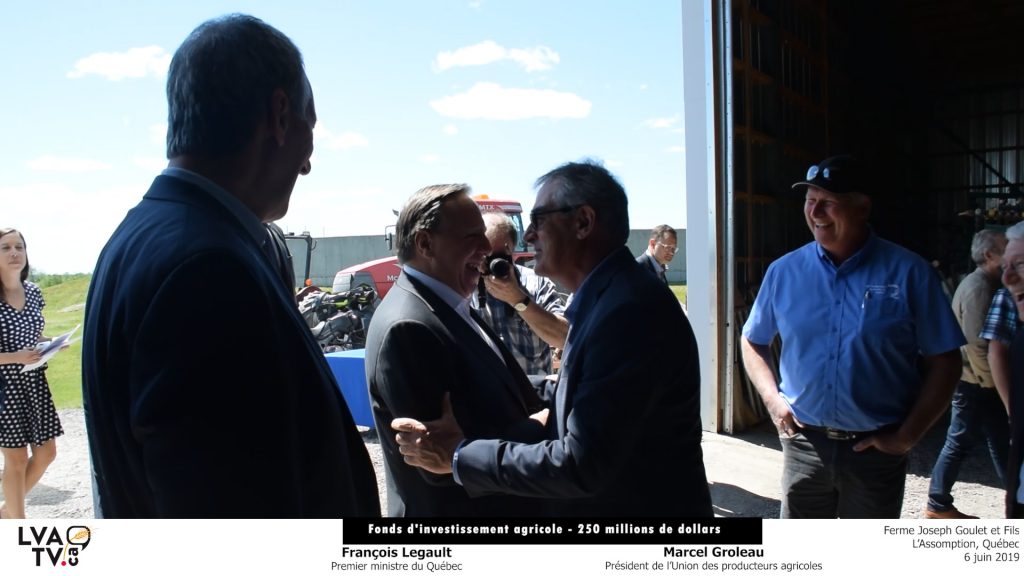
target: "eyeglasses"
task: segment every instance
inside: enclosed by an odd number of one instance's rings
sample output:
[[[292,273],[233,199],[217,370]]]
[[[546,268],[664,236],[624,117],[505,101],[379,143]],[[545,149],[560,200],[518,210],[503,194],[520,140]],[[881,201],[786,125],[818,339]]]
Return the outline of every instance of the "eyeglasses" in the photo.
[[[664,250],[670,254],[676,254],[678,250],[678,246],[672,246],[664,244],[660,242],[656,242],[656,246],[661,246]]]
[[[584,204],[576,204],[557,208],[535,210],[531,211],[529,216],[530,222],[530,227],[536,230],[540,228],[544,222],[545,216],[556,213],[566,213],[576,209]]]

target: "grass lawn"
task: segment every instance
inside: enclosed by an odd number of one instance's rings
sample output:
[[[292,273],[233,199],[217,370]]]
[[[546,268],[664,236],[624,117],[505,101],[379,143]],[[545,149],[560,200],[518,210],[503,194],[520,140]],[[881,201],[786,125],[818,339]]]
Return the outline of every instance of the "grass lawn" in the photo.
[[[687,302],[686,301],[687,289],[687,284],[673,284],[669,286],[673,292],[676,296],[679,301],[683,303]]]
[[[71,279],[63,283],[41,289],[46,306],[43,310],[46,323],[44,334],[49,337],[55,336],[70,330],[83,322],[85,300],[91,276]],[[69,348],[59,353],[48,362],[47,377],[57,408],[82,407],[81,364],[81,341],[77,341]],[[72,338],[81,338],[81,327]]]
[[[58,285],[47,287],[42,290],[45,302],[44,315],[46,322],[45,334],[51,337],[65,332],[82,323],[84,316],[84,306],[91,276],[70,279]],[[48,364],[47,376],[56,406],[60,408],[74,408],[82,406],[81,366],[81,341],[56,355]],[[674,284],[669,286],[680,302],[685,302],[687,291],[686,284]],[[75,336],[81,337],[81,328]]]

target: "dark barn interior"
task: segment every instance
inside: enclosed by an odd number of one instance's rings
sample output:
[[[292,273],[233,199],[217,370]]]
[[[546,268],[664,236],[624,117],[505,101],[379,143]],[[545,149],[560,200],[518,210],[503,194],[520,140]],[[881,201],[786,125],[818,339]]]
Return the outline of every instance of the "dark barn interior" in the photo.
[[[1003,227],[1021,220],[1024,128],[1024,0],[735,0],[731,3],[733,180],[736,330],[740,328],[767,266],[773,259],[811,239],[802,215],[802,196],[791,191],[790,184],[803,178],[808,167],[827,156],[849,152],[861,158],[869,169],[875,232],[936,262],[940,272],[954,281],[974,268],[968,255],[972,232],[984,226]],[[758,418],[759,402],[752,400],[754,414],[737,414],[739,422]]]

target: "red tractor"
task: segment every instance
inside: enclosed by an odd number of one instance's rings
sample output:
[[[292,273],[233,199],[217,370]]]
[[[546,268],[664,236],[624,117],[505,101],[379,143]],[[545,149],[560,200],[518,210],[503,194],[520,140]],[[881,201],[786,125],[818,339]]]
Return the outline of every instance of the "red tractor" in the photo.
[[[384,297],[396,280],[401,270],[396,257],[392,256],[347,267],[336,274],[331,291],[337,293],[346,292],[365,284],[374,289],[380,298]],[[523,224],[521,203],[513,200],[494,200],[485,195],[476,195],[472,197],[482,211],[502,211],[510,216],[518,231],[519,240],[513,255],[517,264],[534,259],[534,254],[523,240],[525,229]],[[390,246],[394,237],[391,232],[386,232],[386,239]]]

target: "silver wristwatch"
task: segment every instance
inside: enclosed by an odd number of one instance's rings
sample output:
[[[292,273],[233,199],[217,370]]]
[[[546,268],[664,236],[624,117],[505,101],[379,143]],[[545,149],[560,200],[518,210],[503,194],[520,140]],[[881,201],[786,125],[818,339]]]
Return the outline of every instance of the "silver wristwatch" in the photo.
[[[528,294],[524,299],[524,300],[514,305],[513,304],[513,309],[517,312],[522,312],[526,310],[531,300],[530,296]]]

